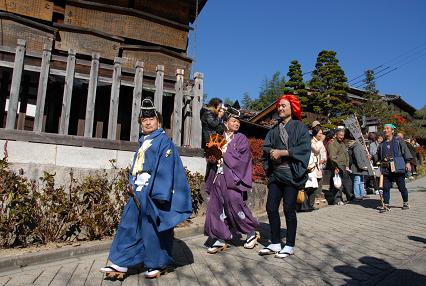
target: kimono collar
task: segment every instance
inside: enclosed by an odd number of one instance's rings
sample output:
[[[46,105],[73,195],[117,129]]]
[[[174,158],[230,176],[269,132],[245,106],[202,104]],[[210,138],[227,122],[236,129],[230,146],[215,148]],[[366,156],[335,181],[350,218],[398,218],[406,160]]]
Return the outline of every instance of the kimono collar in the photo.
[[[144,140],[149,139],[153,139],[160,135],[160,134],[164,133],[164,130],[162,128],[158,128],[158,129],[147,135],[142,135],[139,140],[140,143],[143,143]]]

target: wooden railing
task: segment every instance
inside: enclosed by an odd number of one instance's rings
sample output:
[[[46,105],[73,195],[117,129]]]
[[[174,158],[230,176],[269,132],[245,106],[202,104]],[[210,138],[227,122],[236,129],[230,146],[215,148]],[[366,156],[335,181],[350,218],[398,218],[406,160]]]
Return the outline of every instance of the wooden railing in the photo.
[[[76,59],[76,54],[71,48],[68,52],[68,56],[52,55],[52,43],[45,44],[42,55],[31,53],[26,53],[26,40],[19,40],[15,50],[7,47],[0,47],[2,53],[14,54],[14,61],[0,60],[0,67],[13,68],[10,88],[9,103],[5,127],[9,130],[16,129],[16,120],[20,91],[22,87],[22,77],[23,71],[29,71],[39,73],[36,106],[33,129],[37,133],[43,132],[43,121],[49,75],[54,75],[64,77],[65,81],[63,93],[62,108],[59,123],[58,134],[68,135],[74,79],[88,80],[88,87],[83,136],[87,138],[93,137],[96,91],[99,82],[111,84],[111,91],[108,121],[108,131],[107,140],[117,140],[117,126],[118,106],[121,86],[133,87],[131,115],[130,134],[129,141],[136,142],[139,136],[139,126],[138,121],[143,91],[147,89],[154,90],[154,102],[157,109],[162,110],[164,90],[164,66],[157,65],[154,86],[144,86],[144,63],[140,61],[136,63],[135,68],[130,74],[134,74],[133,83],[129,78],[129,71],[122,68],[123,58],[116,57],[113,65],[101,64],[99,53],[93,53],[90,62]],[[184,70],[176,69],[176,78],[167,80],[176,82],[173,90],[169,88],[166,92],[174,94],[171,135],[174,143],[178,146],[186,145],[196,148],[201,148],[201,131],[200,110],[202,106],[203,86],[203,73],[195,73],[192,81],[184,83]],[[52,60],[66,62],[66,69],[51,68]],[[86,65],[88,71],[90,63],[90,73],[76,72],[76,64]],[[26,57],[41,58],[41,62],[39,66],[27,62]],[[98,74],[100,67],[104,70],[112,71],[112,77]],[[127,76],[122,75],[124,69]]]

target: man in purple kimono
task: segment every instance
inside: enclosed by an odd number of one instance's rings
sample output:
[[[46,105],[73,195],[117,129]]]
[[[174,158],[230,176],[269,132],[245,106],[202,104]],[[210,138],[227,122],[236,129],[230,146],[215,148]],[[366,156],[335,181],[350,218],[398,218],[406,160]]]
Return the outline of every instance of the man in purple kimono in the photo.
[[[243,196],[246,192],[251,190],[252,184],[252,161],[250,148],[247,137],[238,132],[240,126],[239,115],[239,111],[229,107],[224,116],[224,121],[225,129],[224,136],[226,141],[221,150],[223,156],[207,171],[206,178],[205,189],[209,196],[204,233],[211,238],[215,240],[214,244],[208,249],[207,253],[214,254],[226,250],[228,246],[225,241],[232,239],[231,227],[239,232],[247,235],[246,242],[243,247],[250,249],[254,248],[260,238],[259,233],[254,230],[258,227],[258,223],[244,201]]]

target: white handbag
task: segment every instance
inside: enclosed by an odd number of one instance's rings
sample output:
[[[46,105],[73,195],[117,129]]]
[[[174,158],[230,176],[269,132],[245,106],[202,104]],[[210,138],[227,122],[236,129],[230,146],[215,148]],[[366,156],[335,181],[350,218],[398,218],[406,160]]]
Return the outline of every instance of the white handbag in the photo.
[[[335,188],[340,189],[342,186],[342,181],[339,175],[338,174],[334,174],[336,175],[333,178],[333,184]]]
[[[318,188],[318,181],[316,176],[316,172],[310,172],[312,173],[308,173],[308,179],[305,184],[305,188]]]

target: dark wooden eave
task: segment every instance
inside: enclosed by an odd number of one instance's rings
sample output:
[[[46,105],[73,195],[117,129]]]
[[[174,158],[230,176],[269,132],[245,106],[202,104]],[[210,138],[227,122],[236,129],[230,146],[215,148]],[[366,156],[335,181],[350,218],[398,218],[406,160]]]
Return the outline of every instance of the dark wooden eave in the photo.
[[[124,14],[136,16],[150,19],[154,21],[185,30],[193,30],[193,28],[188,25],[183,24],[172,20],[149,13],[141,11],[136,9],[103,4],[82,0],[67,0],[67,4],[75,6],[90,8],[93,8],[97,10],[117,12]]]
[[[267,115],[274,110],[275,110],[275,102],[274,102],[267,107],[261,111],[251,118],[250,117],[249,122],[254,123],[256,123],[262,119]]]
[[[91,34],[100,37],[107,39],[115,40],[117,41],[124,42],[124,38],[109,34],[105,33],[101,31],[88,28],[80,27],[75,26],[66,24],[53,23],[53,26],[58,28],[61,30],[69,31],[74,32]]]
[[[189,0],[188,1],[190,4],[190,22],[193,23],[196,19],[196,18],[201,12],[208,0]],[[197,1],[198,1],[198,11],[197,10]],[[197,11],[198,13],[197,15]]]
[[[393,95],[387,94],[385,95],[384,96],[384,100],[388,102],[392,102],[393,104],[397,106],[411,115],[412,115],[416,112],[416,108],[415,108],[402,99],[400,95]]]
[[[133,45],[121,44],[120,48],[128,50],[138,50],[154,52],[158,52],[172,56],[176,58],[178,58],[188,62],[192,63],[192,58],[188,57],[185,55],[163,47],[159,46],[151,46],[137,45]]]
[[[0,12],[0,19],[7,19],[15,21],[22,24],[36,28],[40,30],[54,34],[56,33],[57,29],[47,25],[45,25],[39,22],[31,20],[27,18],[19,16],[15,14],[6,12]]]

